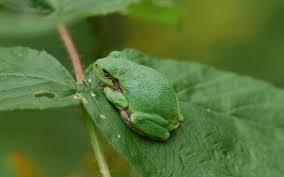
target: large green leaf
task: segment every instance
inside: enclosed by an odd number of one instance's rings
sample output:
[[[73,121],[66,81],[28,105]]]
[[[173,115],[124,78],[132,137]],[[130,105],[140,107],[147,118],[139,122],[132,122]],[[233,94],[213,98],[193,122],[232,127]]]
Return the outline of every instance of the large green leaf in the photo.
[[[0,27],[0,33],[3,33],[7,35],[26,34],[34,34],[35,32],[39,32],[46,31],[55,27],[60,23],[67,23],[75,21],[83,17],[91,16],[96,15],[102,15],[119,11],[124,9],[130,4],[138,0],[82,0],[78,1],[74,0],[5,0],[0,3],[0,21],[2,25]]]
[[[72,77],[66,69],[54,58],[46,53],[26,48],[18,47],[13,48],[0,48],[0,111],[6,110],[23,109],[40,109],[67,106],[79,104],[80,102],[76,97],[76,86]]]
[[[106,100],[99,86],[97,88],[95,79],[91,72],[86,72],[86,81],[91,83],[88,90],[82,93],[85,107],[107,139],[114,147],[118,151],[136,167],[144,177],[217,177],[228,176],[249,177],[281,177],[284,173],[283,165],[284,161],[284,91],[274,87],[269,84],[248,77],[240,76],[227,72],[223,72],[212,68],[187,62],[177,62],[169,60],[159,60],[136,51],[126,50],[120,53],[129,59],[151,67],[166,75],[172,83],[177,93],[185,119],[179,128],[171,134],[170,140],[164,143],[152,141],[144,138],[133,132],[124,125],[120,118],[118,111]],[[96,87],[93,94],[92,87]]]

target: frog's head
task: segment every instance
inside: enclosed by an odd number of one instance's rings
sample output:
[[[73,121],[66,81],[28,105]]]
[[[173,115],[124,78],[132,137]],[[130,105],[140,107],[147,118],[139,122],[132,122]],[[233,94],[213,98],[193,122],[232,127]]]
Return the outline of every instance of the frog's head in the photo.
[[[102,61],[101,63],[101,59],[97,60],[93,65],[93,69],[94,73],[98,78],[100,80],[106,84],[110,86],[113,86],[112,77],[109,71],[103,63]]]

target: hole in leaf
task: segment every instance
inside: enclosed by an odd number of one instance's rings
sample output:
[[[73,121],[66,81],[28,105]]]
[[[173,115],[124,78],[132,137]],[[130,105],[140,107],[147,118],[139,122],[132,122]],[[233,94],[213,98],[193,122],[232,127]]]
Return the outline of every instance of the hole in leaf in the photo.
[[[39,98],[44,97],[52,99],[55,98],[56,95],[54,93],[46,92],[40,92],[42,93],[37,93],[33,95],[37,98]]]

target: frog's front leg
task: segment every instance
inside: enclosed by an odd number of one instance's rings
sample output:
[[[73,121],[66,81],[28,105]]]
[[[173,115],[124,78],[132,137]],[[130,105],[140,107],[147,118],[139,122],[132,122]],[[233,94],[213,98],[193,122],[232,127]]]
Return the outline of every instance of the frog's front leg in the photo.
[[[139,133],[146,136],[151,137],[154,139],[163,140],[161,141],[167,140],[170,136],[170,134],[167,128],[168,124],[168,121],[159,115],[155,114],[151,114],[140,112],[136,112],[131,114],[130,120],[134,129]]]
[[[127,108],[128,106],[128,101],[126,97],[121,92],[114,90],[113,89],[109,87],[105,87],[104,90],[105,95],[107,99],[115,105],[123,108]]]

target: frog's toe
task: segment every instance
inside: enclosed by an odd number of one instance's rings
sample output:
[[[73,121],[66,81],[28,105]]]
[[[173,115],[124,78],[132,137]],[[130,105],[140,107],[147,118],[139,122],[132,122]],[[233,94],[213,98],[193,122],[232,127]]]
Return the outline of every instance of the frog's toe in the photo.
[[[178,121],[174,124],[170,125],[170,127],[168,129],[171,131],[179,127],[180,123],[180,121]]]
[[[184,117],[183,114],[180,113],[179,118],[180,123],[181,122],[184,121]]]

